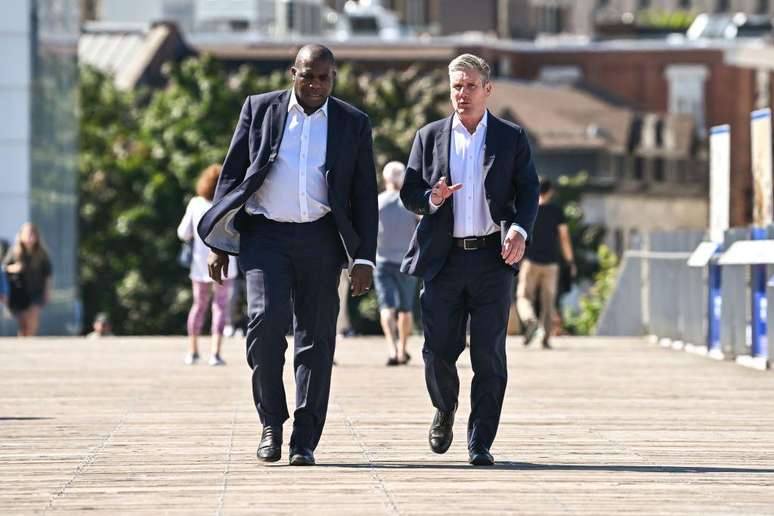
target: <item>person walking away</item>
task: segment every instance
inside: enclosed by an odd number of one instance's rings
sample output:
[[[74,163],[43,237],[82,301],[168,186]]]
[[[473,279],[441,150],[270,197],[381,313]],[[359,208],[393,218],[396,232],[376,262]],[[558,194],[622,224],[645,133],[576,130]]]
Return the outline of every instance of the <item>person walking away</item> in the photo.
[[[417,279],[400,271],[400,264],[405,253],[408,248],[418,220],[417,216],[404,207],[400,198],[400,191],[405,173],[405,167],[401,162],[394,161],[387,164],[382,171],[386,190],[378,196],[379,214],[379,227],[374,281],[380,309],[380,321],[388,345],[389,355],[387,366],[393,366],[407,364],[411,357],[407,350],[407,343],[413,327],[412,312],[414,303]]]
[[[226,278],[219,283],[213,282],[209,275],[207,261],[209,250],[195,230],[203,215],[210,209],[217,182],[221,172],[221,166],[213,163],[202,171],[196,185],[196,196],[189,201],[184,215],[177,229],[177,236],[184,241],[192,241],[192,256],[189,276],[192,284],[193,302],[187,318],[187,332],[189,336],[189,350],[184,359],[185,364],[194,365],[199,359],[198,344],[197,340],[202,330],[211,296],[211,344],[208,364],[213,366],[225,365],[222,355],[222,345],[223,331],[229,317],[229,301],[237,271],[236,259],[229,258]]]
[[[3,267],[9,281],[9,294],[8,305],[9,309],[16,319],[19,325],[18,336],[33,336],[37,334],[41,309],[48,302],[52,288],[52,269],[49,255],[42,241],[37,226],[30,221],[21,226],[13,245],[6,255],[3,263]]]
[[[520,270],[517,289],[517,312],[525,327],[525,346],[529,345],[539,337],[544,349],[551,349],[550,339],[555,312],[557,288],[562,254],[569,265],[572,278],[576,277],[577,273],[567,221],[562,208],[551,202],[555,191],[550,179],[542,178],[540,182],[540,192],[538,212],[534,227],[533,240],[528,248]],[[540,312],[536,314],[535,305],[538,300],[538,292]]]

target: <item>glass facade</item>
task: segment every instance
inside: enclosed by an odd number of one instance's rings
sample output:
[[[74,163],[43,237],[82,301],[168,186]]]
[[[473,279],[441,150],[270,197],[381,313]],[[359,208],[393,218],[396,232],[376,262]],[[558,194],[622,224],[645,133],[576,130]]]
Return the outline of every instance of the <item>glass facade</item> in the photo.
[[[30,66],[29,89],[29,146],[28,159],[29,211],[28,218],[39,227],[43,241],[51,256],[54,288],[50,299],[41,314],[39,335],[66,335],[80,332],[80,307],[77,274],[77,227],[78,91],[77,43],[80,30],[79,0],[29,0],[29,52]],[[0,326],[0,333],[9,334],[15,332],[15,324],[5,317]]]

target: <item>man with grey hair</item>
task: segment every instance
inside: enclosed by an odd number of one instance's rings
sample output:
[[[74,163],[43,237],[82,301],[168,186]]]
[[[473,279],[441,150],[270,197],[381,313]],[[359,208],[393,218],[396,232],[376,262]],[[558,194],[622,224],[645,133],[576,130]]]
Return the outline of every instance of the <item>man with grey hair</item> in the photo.
[[[374,279],[380,310],[380,321],[388,345],[389,355],[386,365],[394,366],[407,364],[411,357],[407,351],[407,342],[413,326],[412,315],[417,279],[400,271],[400,263],[408,247],[417,223],[417,216],[405,209],[400,199],[399,193],[405,175],[405,167],[401,162],[391,161],[383,168],[385,191],[378,196],[379,216],[376,263]]]
[[[428,124],[418,131],[414,141],[401,194],[404,205],[422,217],[400,270],[424,279],[424,288],[420,296],[425,340],[423,352],[427,388],[436,411],[429,433],[430,448],[437,453],[445,453],[452,443],[454,418],[458,403],[459,388],[456,361],[465,348],[466,324],[470,317],[470,353],[474,375],[471,387],[471,409],[467,434],[469,462],[475,465],[493,465],[494,459],[490,450],[498,428],[507,379],[505,340],[516,266],[522,257],[531,234],[538,207],[538,180],[524,128],[488,113],[486,106],[492,87],[489,65],[480,57],[464,53],[449,64],[450,94],[454,112],[450,117]]]

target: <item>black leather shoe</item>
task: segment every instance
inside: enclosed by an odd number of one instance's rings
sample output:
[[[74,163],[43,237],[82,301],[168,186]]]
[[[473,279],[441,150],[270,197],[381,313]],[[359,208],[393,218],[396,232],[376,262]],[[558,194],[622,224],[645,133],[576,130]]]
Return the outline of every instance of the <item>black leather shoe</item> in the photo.
[[[494,459],[490,451],[482,446],[473,446],[469,451],[469,463],[476,466],[490,466],[494,465]]]
[[[262,461],[267,462],[277,462],[281,457],[282,433],[282,426],[264,426],[260,442],[257,451],[257,458]]]
[[[432,451],[439,454],[445,453],[449,448],[453,439],[453,426],[456,406],[454,410],[446,411],[437,410],[429,431],[429,443]]]
[[[297,449],[291,449],[290,452],[289,464],[292,466],[310,466],[315,465],[315,459],[312,451],[308,449],[304,448],[299,448]]]

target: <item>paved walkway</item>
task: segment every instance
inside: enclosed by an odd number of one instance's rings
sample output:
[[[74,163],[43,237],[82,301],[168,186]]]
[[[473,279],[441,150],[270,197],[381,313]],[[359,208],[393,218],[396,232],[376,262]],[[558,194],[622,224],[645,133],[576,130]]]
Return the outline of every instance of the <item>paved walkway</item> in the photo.
[[[0,513],[211,514],[253,513],[376,514],[470,513],[597,514],[645,513],[774,514],[774,375],[667,350],[632,339],[559,339],[553,352],[522,348],[519,338],[509,342],[510,379],[502,423],[493,452],[499,464],[492,469],[467,466],[464,438],[471,373],[466,355],[461,364],[463,395],[451,450],[442,456],[430,453],[425,437],[433,412],[425,392],[418,340],[411,342],[415,358],[410,367],[386,368],[380,338],[347,339],[339,345],[328,423],[317,453],[317,468],[290,468],[284,460],[271,466],[258,463],[254,456],[259,431],[250,394],[248,370],[242,359],[242,341],[228,340],[225,353],[228,367],[183,366],[184,338],[117,338],[98,341],[74,339],[0,340]]]

